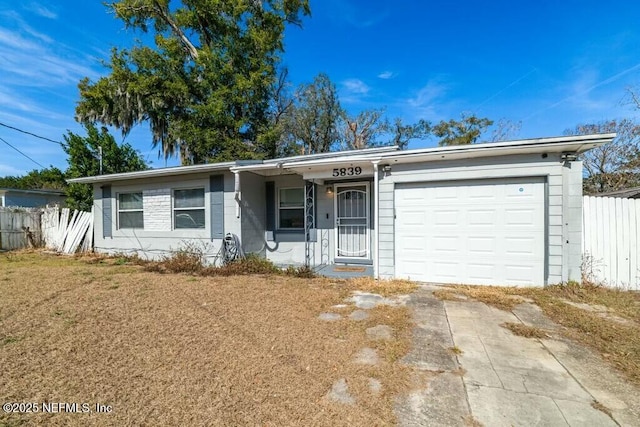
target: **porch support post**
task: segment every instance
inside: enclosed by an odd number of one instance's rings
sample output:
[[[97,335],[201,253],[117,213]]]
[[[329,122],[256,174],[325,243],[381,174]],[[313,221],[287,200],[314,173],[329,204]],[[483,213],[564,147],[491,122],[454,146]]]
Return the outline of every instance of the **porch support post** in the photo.
[[[236,203],[236,218],[240,218],[241,198],[241,190],[240,171],[231,169],[234,175],[234,190],[235,196],[234,196]]]
[[[374,185],[374,233],[373,258],[374,280],[379,278],[379,207],[379,169],[378,167],[380,160],[372,161],[374,172],[374,179],[373,177]]]

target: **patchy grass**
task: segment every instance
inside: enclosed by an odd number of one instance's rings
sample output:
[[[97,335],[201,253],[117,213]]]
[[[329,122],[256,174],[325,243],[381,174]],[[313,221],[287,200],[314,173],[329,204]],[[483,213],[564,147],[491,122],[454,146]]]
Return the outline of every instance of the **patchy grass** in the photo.
[[[370,317],[365,321],[364,329],[382,324],[387,325],[393,329],[394,333],[393,339],[388,341],[380,340],[373,342],[368,343],[380,351],[380,355],[389,363],[395,362],[407,354],[411,346],[411,329],[412,323],[410,310],[406,307],[393,307],[382,305],[369,310]]]
[[[592,284],[569,283],[541,288],[466,286],[454,286],[433,292],[441,299],[460,300],[456,295],[463,295],[504,310],[510,311],[526,298],[537,304],[550,319],[562,326],[560,333],[593,349],[601,355],[603,359],[616,368],[635,384],[640,385],[640,292],[609,288]],[[566,301],[601,307],[597,310],[587,310],[567,304]],[[601,312],[603,306],[606,310],[607,317]],[[627,321],[620,322],[620,318]]]
[[[417,284],[411,281],[398,279],[386,280],[377,280],[370,277],[360,277],[346,280],[345,285],[350,289],[363,291],[388,296],[405,294],[409,294],[417,289]]]
[[[380,307],[370,311],[370,318],[361,322],[348,321],[324,322],[317,315],[340,303],[349,291],[343,284],[324,279],[302,279],[280,275],[218,276],[192,276],[147,272],[140,266],[119,262],[93,262],[52,255],[18,253],[0,257],[0,270],[9,280],[0,281],[0,365],[2,369],[1,402],[82,402],[112,405],[111,414],[0,414],[0,425],[310,425],[347,425],[360,426],[394,424],[393,399],[409,385],[407,368],[395,362],[409,350],[411,322],[407,308]],[[353,357],[361,348],[372,345],[365,334],[366,328],[385,323],[395,328],[394,340],[376,344],[382,360],[379,366],[365,366],[352,363]],[[348,407],[328,401],[324,396],[338,378],[346,378],[357,404]],[[369,391],[369,377],[383,382],[380,395]]]
[[[516,323],[508,322],[500,325],[505,328],[510,330],[513,334],[527,338],[534,338],[538,339],[549,338],[550,336],[548,332],[544,330],[539,328],[526,325],[521,323]]]

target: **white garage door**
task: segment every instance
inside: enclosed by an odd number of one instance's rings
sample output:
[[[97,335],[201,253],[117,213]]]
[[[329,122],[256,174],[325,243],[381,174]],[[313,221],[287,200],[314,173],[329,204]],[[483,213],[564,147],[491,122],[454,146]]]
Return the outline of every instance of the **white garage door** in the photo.
[[[395,228],[395,256],[396,276],[426,282],[496,285],[544,285],[544,179],[521,180],[514,179],[496,180],[462,181],[442,183],[422,183],[397,185],[395,192],[396,217]]]

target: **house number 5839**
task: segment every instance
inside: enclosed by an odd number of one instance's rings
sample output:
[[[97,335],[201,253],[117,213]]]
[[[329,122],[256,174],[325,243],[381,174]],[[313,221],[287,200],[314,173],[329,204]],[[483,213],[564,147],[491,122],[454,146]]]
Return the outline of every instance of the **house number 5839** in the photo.
[[[346,168],[334,168],[332,174],[332,176],[336,177],[343,176],[350,176],[359,175],[363,172],[361,167],[348,167]]]

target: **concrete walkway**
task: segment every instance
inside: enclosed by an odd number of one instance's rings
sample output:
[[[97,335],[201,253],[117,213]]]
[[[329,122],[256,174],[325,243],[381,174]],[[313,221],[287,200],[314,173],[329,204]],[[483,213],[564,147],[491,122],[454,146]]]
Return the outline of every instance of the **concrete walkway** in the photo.
[[[627,383],[592,352],[553,333],[558,327],[546,318],[537,306],[527,303],[519,305],[512,313],[499,310],[479,302],[469,301],[440,301],[432,295],[435,286],[424,285],[408,302],[413,311],[417,327],[414,332],[414,348],[403,361],[416,369],[416,383],[422,386],[397,401],[397,411],[400,424],[407,426],[483,425],[489,426],[640,426],[640,390]],[[542,340],[519,337],[499,325],[506,322],[522,323],[552,331],[551,338]]]

